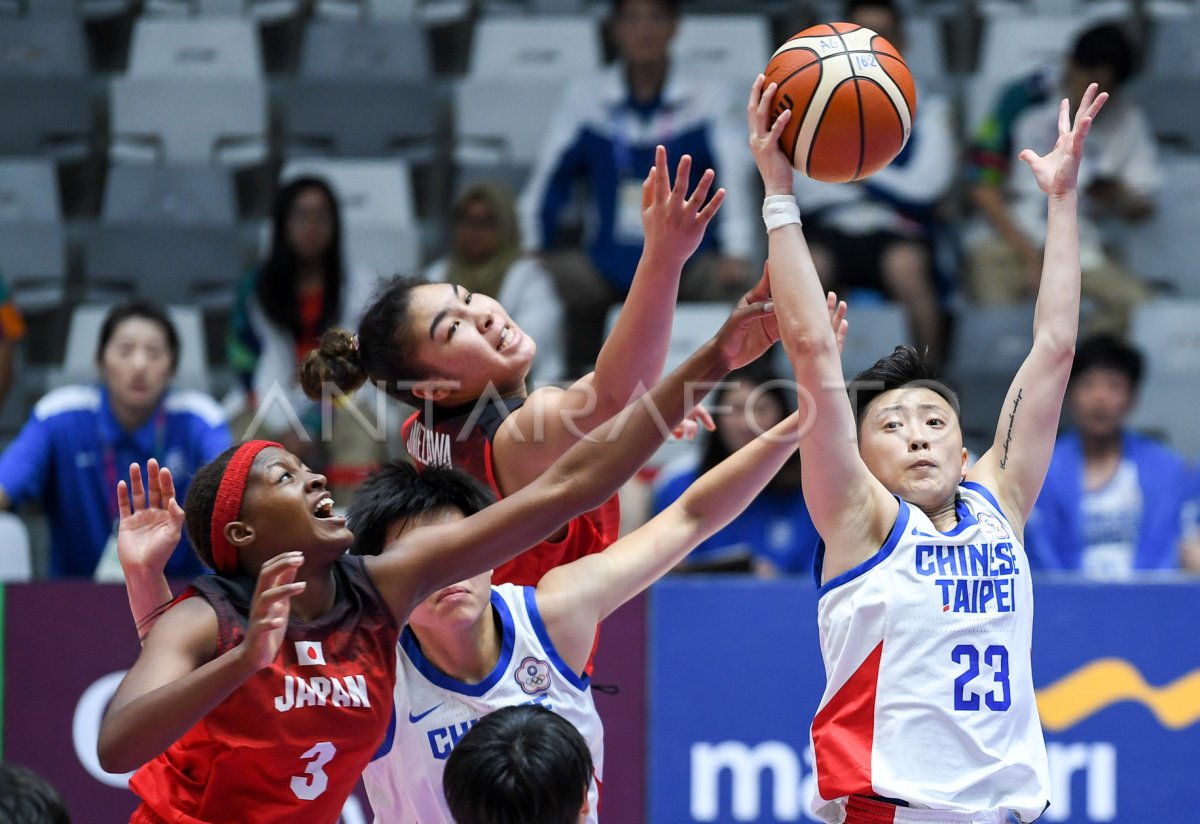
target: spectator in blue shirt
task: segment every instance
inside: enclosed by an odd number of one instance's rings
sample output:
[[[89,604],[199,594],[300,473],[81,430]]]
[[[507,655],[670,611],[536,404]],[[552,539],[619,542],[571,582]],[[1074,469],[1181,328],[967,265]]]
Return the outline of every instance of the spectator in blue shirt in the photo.
[[[714,187],[725,187],[727,196],[711,229],[684,270],[678,293],[682,300],[738,300],[758,276],[749,263],[758,236],[747,199],[750,190],[751,166],[744,128],[740,121],[742,95],[693,67],[678,69],[670,59],[670,44],[676,32],[681,0],[613,0],[610,30],[618,58],[609,68],[573,79],[567,86],[547,131],[537,165],[520,200],[523,241],[530,250],[541,251],[562,295],[566,312],[567,375],[589,372],[602,343],[608,307],[625,299],[643,250],[642,182],[655,161],[656,145],[665,145],[669,158],[692,157],[689,192],[708,167],[716,172]],[[563,241],[559,224],[580,186],[586,190],[583,251]]]
[[[118,515],[116,495],[117,480],[128,479],[128,467],[155,457],[173,473],[179,501],[184,499],[194,471],[214,458],[232,443],[221,406],[200,392],[172,390],[169,386],[179,360],[179,340],[174,326],[161,308],[148,302],[136,301],[113,308],[103,322],[96,352],[99,384],[66,386],[51,391],[39,401],[18,436],[0,458],[0,508],[11,509],[29,500],[39,500],[51,527],[50,577],[92,577],[112,535]],[[177,547],[167,567],[168,576],[191,577],[204,570],[184,538]]]
[[[810,574],[818,536],[801,492],[799,454],[795,453],[758,497],[734,521],[693,550],[679,569],[739,571],[748,569],[765,578],[782,574]],[[784,382],[762,367],[752,366],[730,374],[720,386],[710,407],[717,429],[707,435],[698,461],[690,456],[678,464],[668,465],[655,485],[653,507],[655,514],[672,504],[697,478],[785,418],[794,405]]]
[[[1080,571],[1092,578],[1110,580],[1126,577],[1135,570],[1178,569],[1184,502],[1189,493],[1189,471],[1184,459],[1152,439],[1129,430],[1126,421],[1134,406],[1143,363],[1139,352],[1112,335],[1104,334],[1087,339],[1078,347],[1065,400],[1075,429],[1059,436],[1045,482],[1026,530],[1025,541],[1033,562],[1050,569]]]

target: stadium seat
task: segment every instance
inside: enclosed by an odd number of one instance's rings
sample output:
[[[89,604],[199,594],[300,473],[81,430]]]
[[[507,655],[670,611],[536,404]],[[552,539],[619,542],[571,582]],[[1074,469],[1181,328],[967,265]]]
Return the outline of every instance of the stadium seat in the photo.
[[[105,223],[196,224],[232,226],[236,223],[236,199],[232,179],[227,171],[209,166],[159,166],[123,165],[110,168],[102,210]]]
[[[1162,141],[1194,152],[1200,150],[1200,110],[1189,101],[1195,101],[1200,93],[1200,15],[1194,11],[1188,16],[1162,18],[1155,23],[1144,71],[1131,84],[1130,92],[1146,112],[1156,136]]]
[[[369,266],[382,276],[414,272],[421,262],[420,234],[416,221],[411,179],[407,164],[399,160],[366,160],[299,158],[287,163],[280,177],[281,184],[300,175],[313,174],[328,181],[338,197],[341,210],[343,231],[343,249],[349,263]]]
[[[112,80],[111,116],[113,137],[109,152],[115,161],[215,164],[246,167],[264,162],[267,155],[267,96],[257,35],[251,22],[237,19],[163,20],[142,19],[135,27],[128,74]]]
[[[8,19],[0,27],[0,121],[5,125],[0,131],[0,154],[21,155],[41,154],[65,160],[82,158],[90,152],[93,122],[90,85],[87,75],[87,49],[82,23],[75,18],[44,18]]]
[[[38,76],[83,77],[87,71],[87,46],[81,21],[71,17],[34,17],[6,21],[0,28],[0,76]]]
[[[135,223],[100,224],[90,230],[84,241],[84,300],[118,300],[136,294],[164,303],[190,303],[214,309],[226,309],[232,304],[234,281],[245,270],[240,234],[235,226],[180,225]]]
[[[474,35],[469,74],[476,77],[523,79],[552,79],[563,82],[572,75],[593,70],[601,64],[599,31],[595,21],[586,17],[548,17],[516,18],[501,17],[485,18],[479,22]]]
[[[32,311],[54,308],[63,300],[67,269],[64,229],[62,224],[58,185],[52,161],[37,159],[0,160],[0,271],[7,280],[14,299],[23,310]]]
[[[91,303],[78,306],[73,311],[67,335],[66,353],[61,369],[52,372],[50,383],[51,387],[75,383],[90,383],[96,381],[95,350],[103,320],[110,309],[111,305]],[[176,388],[209,392],[209,376],[205,358],[205,335],[200,311],[192,306],[170,305],[167,310],[180,338],[180,357],[173,384]]]
[[[568,78],[600,67],[599,32],[595,21],[585,17],[554,17],[532,18],[489,17],[481,20],[475,32],[469,73],[455,88],[454,112],[455,132],[455,159],[460,166],[531,166],[543,142],[545,131]]]
[[[681,18],[677,33],[671,44],[672,58],[689,70],[713,75],[742,88],[748,88],[758,73],[764,69],[772,53],[770,23],[764,15],[686,15]]]
[[[1156,199],[1157,207],[1153,216],[1145,223],[1132,227],[1127,234],[1125,261],[1131,269],[1144,279],[1171,282],[1186,297],[1200,299],[1200,233],[1196,229],[1195,215],[1200,199],[1200,157],[1193,155],[1164,154],[1162,161],[1164,172],[1164,185]]]
[[[0,512],[0,582],[16,583],[32,580],[32,563],[29,533],[23,521],[15,514],[8,512]]]
[[[1200,405],[1200,309],[1200,301],[1168,300],[1144,304],[1134,312],[1130,335],[1131,342],[1142,351],[1146,364],[1137,406],[1131,420],[1133,426],[1166,438],[1173,447],[1192,459],[1200,455],[1200,429],[1195,424],[1195,411]]]
[[[440,95],[430,82],[431,68],[424,29],[405,22],[323,22],[313,23],[308,27],[299,74],[287,95],[285,130],[287,142],[292,149],[344,156],[372,157],[398,154],[413,160],[432,157],[440,119]]]
[[[968,440],[983,444],[989,443],[993,435],[1008,388],[1032,346],[1033,303],[1016,305],[983,307],[967,306],[959,311],[955,320],[946,374],[948,380],[960,394],[962,428]],[[851,328],[857,322],[852,315]]]
[[[299,72],[301,79],[404,80],[427,81],[432,73],[428,42],[423,28],[403,21],[366,23],[317,20],[307,27]]]

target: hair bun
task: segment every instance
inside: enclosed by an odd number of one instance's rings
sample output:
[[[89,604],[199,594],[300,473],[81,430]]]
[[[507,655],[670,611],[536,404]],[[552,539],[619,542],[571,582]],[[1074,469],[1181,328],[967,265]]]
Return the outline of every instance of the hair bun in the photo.
[[[322,335],[319,348],[311,351],[300,365],[299,374],[300,382],[306,396],[311,400],[318,401],[322,399],[325,385],[331,384],[343,393],[349,395],[366,383],[367,375],[359,355],[356,337],[345,329],[331,328]]]

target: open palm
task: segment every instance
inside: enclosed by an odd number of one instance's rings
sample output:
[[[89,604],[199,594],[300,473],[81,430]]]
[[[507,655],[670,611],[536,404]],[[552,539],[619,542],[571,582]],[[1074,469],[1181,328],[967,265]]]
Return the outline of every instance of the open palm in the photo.
[[[143,485],[140,467],[136,463],[130,466],[130,490],[123,481],[119,482],[117,491],[120,516],[117,538],[118,556],[123,567],[164,569],[181,536],[185,513],[176,500],[172,476],[169,468],[160,468],[156,460],[151,459],[147,466],[146,490]]]
[[[1079,167],[1085,140],[1095,117],[1108,99],[1108,92],[1098,92],[1098,84],[1092,83],[1088,88],[1080,102],[1073,125],[1070,119],[1068,100],[1064,99],[1060,104],[1059,119],[1059,136],[1053,149],[1043,157],[1028,149],[1021,152],[1019,159],[1029,164],[1042,191],[1051,196],[1063,196],[1076,190]]]

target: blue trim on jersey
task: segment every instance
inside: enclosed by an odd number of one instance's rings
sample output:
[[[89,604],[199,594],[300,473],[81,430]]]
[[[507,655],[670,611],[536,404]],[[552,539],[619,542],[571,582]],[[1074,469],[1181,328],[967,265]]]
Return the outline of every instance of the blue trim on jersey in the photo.
[[[969,481],[962,481],[961,486],[976,492],[986,499],[991,506],[1002,516],[1007,523],[1011,524],[1006,514],[990,491],[985,487],[977,482]]]
[[[821,579],[825,544],[823,540],[818,543],[816,559],[814,565],[814,573],[819,587],[818,598],[822,597],[830,591],[864,574],[888,558],[904,535],[909,519],[909,504],[894,495],[899,505],[896,520],[884,544],[874,555],[857,566],[838,576],[821,586]]]
[[[494,587],[491,591],[491,606],[499,615],[503,624],[501,653],[493,670],[484,680],[477,684],[469,684],[458,680],[444,673],[425,658],[415,636],[407,625],[400,636],[401,647],[418,671],[428,680],[436,686],[452,692],[473,697],[482,697],[501,680],[508,668],[513,654],[515,639],[515,631],[511,613],[508,606]]]
[[[976,525],[978,521],[966,502],[961,497],[957,497],[955,503],[955,511],[957,522],[955,526],[950,530],[945,532],[938,530],[939,534],[945,537],[950,537],[957,536],[968,527]]]
[[[384,737],[379,747],[371,759],[372,762],[386,756],[391,752],[394,742],[397,720],[395,706],[393,705],[387,729]]]
[[[566,680],[580,691],[586,691],[590,685],[590,676],[576,674],[561,658],[550,638],[536,603],[536,587],[522,587],[526,609],[533,629],[540,643],[553,665]]]

